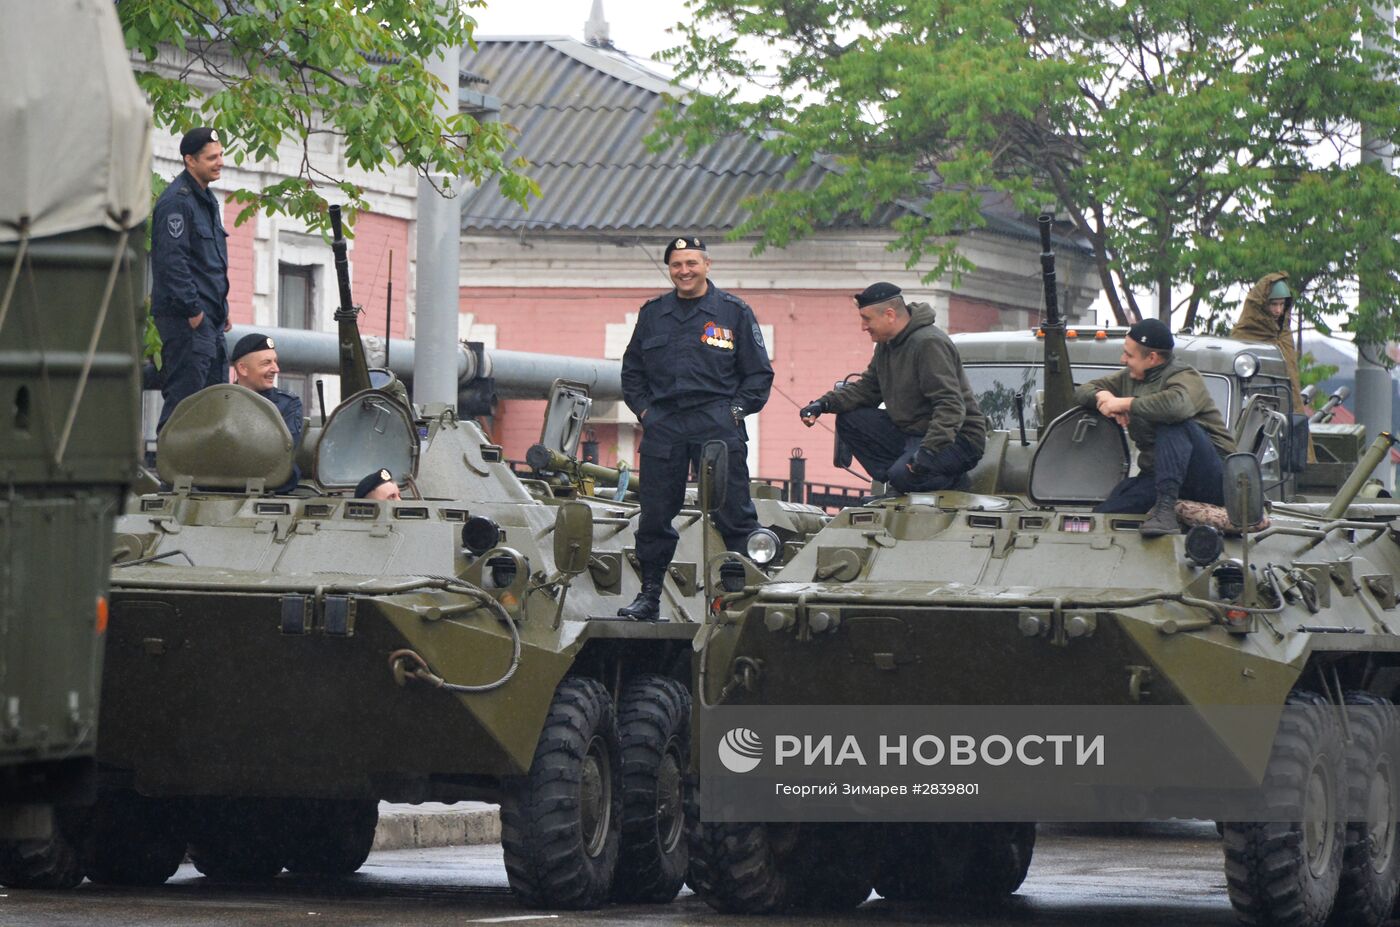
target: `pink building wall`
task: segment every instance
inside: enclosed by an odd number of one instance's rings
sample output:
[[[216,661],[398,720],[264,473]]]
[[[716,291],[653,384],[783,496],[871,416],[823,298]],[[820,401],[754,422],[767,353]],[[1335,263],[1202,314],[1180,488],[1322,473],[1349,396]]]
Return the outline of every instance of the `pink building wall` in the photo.
[[[257,217],[253,216],[239,227],[234,223],[243,206],[230,200],[224,203],[223,222],[229,234],[227,239],[229,288],[228,301],[231,321],[237,324],[254,324],[253,297],[254,293],[255,240]]]
[[[407,220],[370,213],[361,213],[355,222],[352,256],[352,289],[356,301],[366,310],[359,320],[362,333],[384,336],[385,332],[386,301],[390,276],[389,264],[391,250],[393,291],[392,319],[393,337],[402,338],[406,336],[406,297],[408,290],[409,224]]]

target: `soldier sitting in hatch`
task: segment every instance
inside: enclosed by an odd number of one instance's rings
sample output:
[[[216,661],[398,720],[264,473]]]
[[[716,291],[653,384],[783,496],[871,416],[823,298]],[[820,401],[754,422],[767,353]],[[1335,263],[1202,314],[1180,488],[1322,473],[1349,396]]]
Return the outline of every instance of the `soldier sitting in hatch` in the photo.
[[[1123,370],[1076,387],[1075,398],[1080,406],[1093,407],[1125,428],[1139,451],[1139,474],[1122,480],[1094,511],[1112,513],[1152,513],[1139,530],[1145,538],[1177,533],[1181,529],[1174,509],[1180,499],[1223,505],[1223,456],[1235,450],[1233,439],[1200,374],[1193,367],[1173,360],[1174,339],[1166,325],[1158,319],[1146,319],[1132,326],[1125,340],[1121,359]]]

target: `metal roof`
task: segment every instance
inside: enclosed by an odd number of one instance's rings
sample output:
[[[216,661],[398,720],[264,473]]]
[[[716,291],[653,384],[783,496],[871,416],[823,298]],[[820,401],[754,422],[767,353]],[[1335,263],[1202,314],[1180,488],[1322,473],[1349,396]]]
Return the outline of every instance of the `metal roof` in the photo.
[[[795,160],[772,153],[748,138],[726,137],[688,157],[678,143],[658,153],[643,144],[667,102],[663,94],[684,95],[687,91],[622,53],[594,47],[568,37],[479,38],[477,52],[464,52],[463,67],[490,79],[489,91],[502,102],[500,120],[517,128],[516,152],[529,162],[527,173],[538,182],[544,195],[526,211],[503,197],[494,178],[463,198],[464,231],[507,230],[649,232],[678,229],[715,231],[733,229],[749,216],[743,199],[774,188],[812,189],[825,171],[814,165],[794,180],[787,176]],[[867,223],[855,217],[843,226],[885,228],[904,210],[894,205],[878,209]]]
[[[744,199],[774,189],[813,190],[830,168],[819,163],[792,177],[796,159],[774,153],[748,137],[724,137],[688,156],[679,143],[658,152],[649,151],[643,140],[655,129],[668,95],[683,98],[692,92],[650,69],[646,63],[613,48],[599,48],[566,36],[478,37],[478,49],[463,51],[462,68],[489,79],[489,92],[501,102],[500,120],[518,129],[515,152],[528,162],[526,173],[539,183],[543,195],[526,210],[502,196],[495,178],[462,198],[462,230],[469,232],[495,231],[594,232],[665,234],[678,230],[716,232],[734,229],[750,216]],[[1005,196],[987,195],[982,212],[987,231],[1024,240],[1039,240],[1034,220],[1018,215]],[[901,215],[918,208],[905,202],[877,206],[868,220],[854,214],[828,224],[826,228],[887,228]],[[1055,237],[1059,248],[1087,252],[1086,241]]]

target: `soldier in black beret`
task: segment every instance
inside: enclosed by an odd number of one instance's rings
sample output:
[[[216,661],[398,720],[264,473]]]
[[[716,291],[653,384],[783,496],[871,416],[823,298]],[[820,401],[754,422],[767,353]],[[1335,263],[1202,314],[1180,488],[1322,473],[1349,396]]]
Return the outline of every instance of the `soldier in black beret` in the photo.
[[[874,480],[882,481],[895,493],[934,491],[959,487],[982,456],[986,441],[986,423],[966,376],[955,344],[936,324],[933,307],[921,302],[906,303],[900,288],[890,282],[875,282],[853,297],[862,328],[875,344],[872,360],[861,378],[822,396],[799,410],[803,423],[810,427],[822,413],[836,413],[836,434]]]
[[[233,363],[235,382],[258,393],[277,407],[292,436],[294,447],[299,445],[303,429],[303,403],[299,396],[276,387],[276,379],[280,371],[274,343],[270,337],[257,333],[244,335],[236,344],[231,359]]]
[[[227,235],[222,224],[220,202],[209,189],[210,183],[220,178],[223,164],[223,146],[217,130],[202,126],[185,134],[179,145],[185,167],[160,196],[153,211],[151,259],[152,281],[152,315],[162,340],[160,375],[164,402],[159,421],[161,427],[181,400],[205,387],[228,382],[228,362],[223,334],[230,326],[227,301],[228,283]]]
[[[372,472],[361,480],[357,485],[354,493],[355,498],[385,501],[396,501],[402,498],[399,488],[389,470],[381,468]]]
[[[1146,538],[1178,533],[1181,528],[1174,509],[1180,499],[1223,505],[1222,458],[1235,450],[1233,439],[1200,374],[1194,368],[1173,359],[1174,339],[1168,327],[1158,319],[1144,319],[1131,327],[1125,339],[1119,372],[1087,382],[1076,389],[1074,398],[1081,406],[1092,407],[1125,428],[1138,450],[1139,473],[1121,481],[1095,511],[1117,513],[1152,513],[1139,529]]]
[[[643,424],[641,502],[636,549],[640,563],[641,589],[634,602],[618,611],[620,616],[641,620],[659,619],[662,585],[679,537],[672,523],[682,505],[689,471],[706,442],[718,440],[728,447],[728,465],[724,504],[715,514],[715,523],[730,550],[744,552],[748,535],[759,526],[750,494],[744,416],[758,412],[768,399],[773,373],[755,314],[744,301],[707,281],[711,264],[704,241],[695,235],[681,234],[668,239],[663,252],[674,289],[643,304],[622,362],[622,385],[625,402]]]

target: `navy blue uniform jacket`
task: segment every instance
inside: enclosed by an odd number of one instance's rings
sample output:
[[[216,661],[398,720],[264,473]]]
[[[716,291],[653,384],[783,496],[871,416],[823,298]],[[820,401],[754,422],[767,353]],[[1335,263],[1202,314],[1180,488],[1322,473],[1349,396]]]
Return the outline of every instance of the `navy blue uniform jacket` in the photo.
[[[748,305],[741,299],[708,283],[705,295],[695,300],[681,300],[673,290],[644,303],[623,360],[621,379],[625,402],[638,417],[657,402],[675,408],[690,408],[721,400],[741,407],[746,415],[758,412],[768,400],[773,374],[756,318]]]
[[[156,202],[152,223],[152,314],[158,317],[193,318],[203,311],[214,324],[214,331],[220,331],[228,315],[227,233],[223,227],[218,199],[207,189],[202,189],[185,170],[172,181]]]

